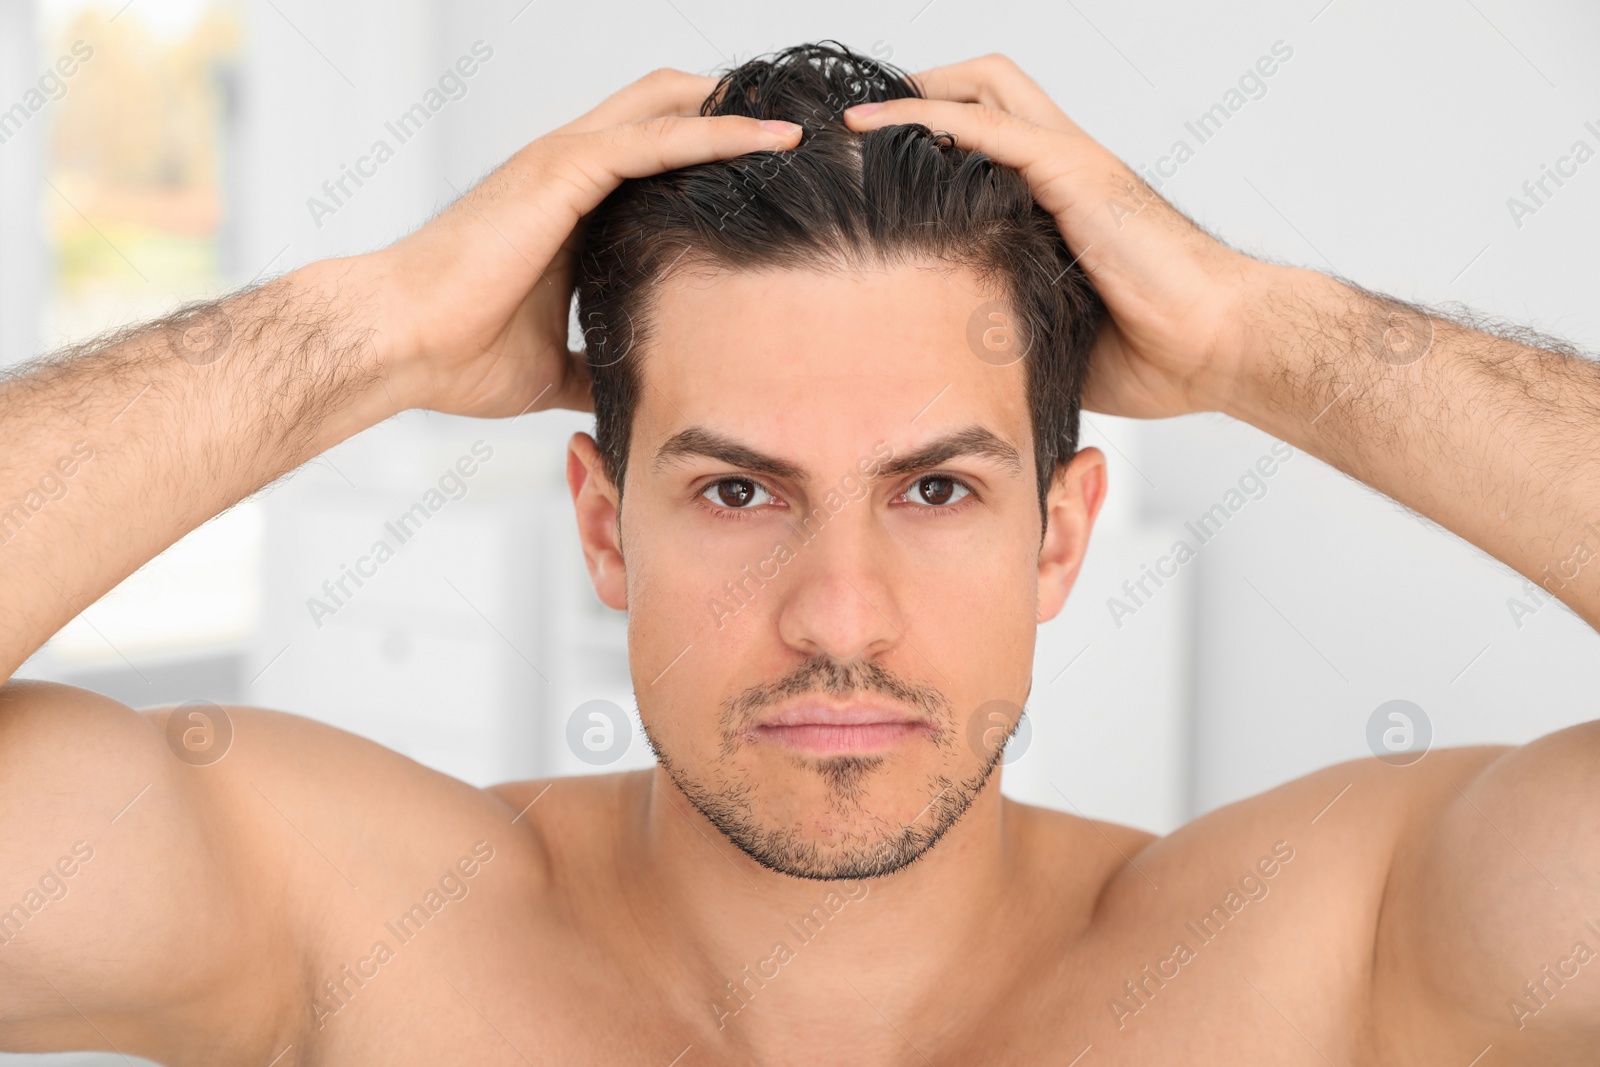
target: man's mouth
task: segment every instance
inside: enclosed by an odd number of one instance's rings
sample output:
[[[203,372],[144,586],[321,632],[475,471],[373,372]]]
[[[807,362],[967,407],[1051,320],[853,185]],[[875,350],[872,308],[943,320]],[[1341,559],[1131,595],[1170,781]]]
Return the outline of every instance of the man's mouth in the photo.
[[[925,719],[890,705],[859,701],[841,705],[827,703],[814,698],[802,698],[755,726],[749,733],[757,739],[771,741],[786,747],[816,755],[840,755],[883,751],[915,738],[933,738],[934,727]]]

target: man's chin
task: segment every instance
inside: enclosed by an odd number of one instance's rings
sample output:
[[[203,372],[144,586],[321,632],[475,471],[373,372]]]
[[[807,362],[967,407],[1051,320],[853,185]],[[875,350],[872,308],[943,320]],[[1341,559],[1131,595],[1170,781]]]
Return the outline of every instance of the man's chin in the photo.
[[[901,871],[925,855],[964,814],[992,774],[994,762],[963,781],[940,775],[929,776],[915,797],[875,795],[883,783],[870,781],[878,761],[871,757],[846,756],[815,760],[814,765],[827,785],[814,799],[784,795],[779,782],[756,776],[757,787],[716,788],[683,774],[666,759],[660,762],[682,794],[714,826],[738,848],[765,869],[793,877],[817,880],[858,880],[881,877]],[[764,800],[783,798],[786,815],[777,815]],[[894,818],[881,814],[893,810]]]

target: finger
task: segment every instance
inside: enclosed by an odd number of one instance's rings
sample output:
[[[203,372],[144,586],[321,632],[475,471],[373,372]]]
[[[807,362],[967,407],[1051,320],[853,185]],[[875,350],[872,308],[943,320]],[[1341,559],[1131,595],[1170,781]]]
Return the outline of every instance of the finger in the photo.
[[[1120,159],[1080,130],[1068,131],[1044,127],[988,104],[906,98],[857,106],[844,111],[847,127],[859,131],[912,122],[955,135],[958,147],[979,151],[1023,174],[1035,201],[1053,216],[1068,245],[1092,275],[1104,258],[1104,248],[1115,241],[1128,218],[1138,216],[1145,222],[1174,213]]]
[[[764,150],[785,150],[797,146],[802,128],[792,123],[762,121],[742,116],[693,117],[665,116],[589,132],[546,135],[525,148],[466,195],[446,212],[464,223],[487,222],[503,246],[525,265],[546,264],[571,235],[575,226],[624,180]]]
[[[580,117],[554,131],[558,133],[583,133],[655,117],[675,115],[688,117],[698,115],[702,103],[717,85],[719,79],[689,73],[669,68],[660,68],[629,84]]]
[[[568,163],[593,176],[596,186],[606,186],[601,198],[624,179],[644,177],[701,163],[726,159],[756,151],[778,151],[793,148],[800,142],[801,127],[794,123],[730,115],[710,117],[660,116],[576,136],[566,146]],[[597,165],[603,169],[597,175],[592,169]]]
[[[997,53],[957,63],[931,68],[912,76],[928,98],[959,102],[984,104],[1010,112],[1042,126],[1076,132],[1082,131],[1050,97],[1009,58]]]
[[[1051,188],[1064,166],[1071,169],[1074,162],[1089,162],[1097,155],[1110,155],[1080,131],[1072,132],[1043,127],[1023,117],[989,104],[930,99],[902,98],[878,104],[857,105],[844,111],[846,125],[858,132],[897,124],[918,123],[955,136],[958,147],[981,152],[1019,171],[1028,179],[1037,202],[1057,216],[1070,205],[1061,198],[1065,190]]]

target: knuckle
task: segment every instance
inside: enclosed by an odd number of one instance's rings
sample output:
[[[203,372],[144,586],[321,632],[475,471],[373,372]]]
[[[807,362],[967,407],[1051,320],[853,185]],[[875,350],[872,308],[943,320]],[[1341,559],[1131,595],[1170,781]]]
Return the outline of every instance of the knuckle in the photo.
[[[993,52],[980,57],[974,61],[974,72],[979,81],[987,85],[995,85],[1014,81],[1020,70],[1016,63],[1003,53]]]
[[[687,76],[682,72],[670,67],[659,67],[646,74],[640,81],[646,83],[658,85],[670,85]]]

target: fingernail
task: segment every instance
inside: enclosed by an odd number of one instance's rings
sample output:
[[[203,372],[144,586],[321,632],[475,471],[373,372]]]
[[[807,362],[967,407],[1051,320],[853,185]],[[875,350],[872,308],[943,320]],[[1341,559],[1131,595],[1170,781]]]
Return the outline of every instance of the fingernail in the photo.
[[[850,108],[846,109],[846,114],[853,114],[859,116],[869,115],[883,107],[883,102],[871,102],[857,105]]]
[[[791,134],[799,131],[803,128],[796,123],[780,120],[761,120],[759,124],[765,130],[778,133]]]

